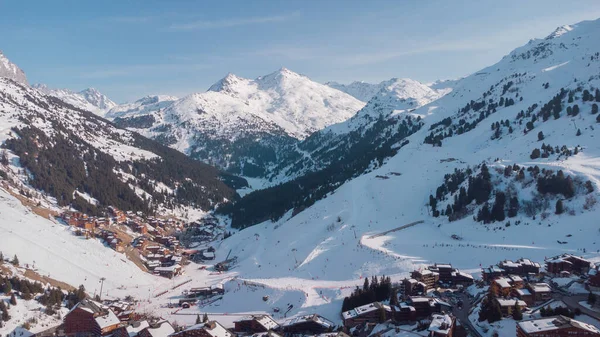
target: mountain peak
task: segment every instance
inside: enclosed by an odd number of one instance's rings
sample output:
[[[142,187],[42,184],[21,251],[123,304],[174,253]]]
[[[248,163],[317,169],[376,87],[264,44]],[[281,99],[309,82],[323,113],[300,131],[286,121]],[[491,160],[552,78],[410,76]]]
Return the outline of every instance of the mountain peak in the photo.
[[[549,35],[545,38],[547,40],[559,37],[564,34],[569,32],[575,28],[569,25],[564,25],[558,27]]]
[[[246,81],[245,79],[238,76],[232,73],[228,73],[226,76],[211,86],[208,90],[209,91],[216,91],[214,92],[226,91],[242,81]]]
[[[25,74],[18,66],[13,63],[5,56],[0,49],[0,77],[6,77],[24,85],[29,85]]]

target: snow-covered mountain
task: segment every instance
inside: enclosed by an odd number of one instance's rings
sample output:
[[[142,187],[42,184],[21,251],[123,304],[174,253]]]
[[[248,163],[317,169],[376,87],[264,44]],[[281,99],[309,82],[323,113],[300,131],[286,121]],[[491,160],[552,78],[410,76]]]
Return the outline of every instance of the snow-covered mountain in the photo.
[[[33,87],[43,93],[58,98],[67,103],[84,110],[92,112],[102,117],[107,111],[116,106],[116,104],[103,94],[94,88],[90,88],[77,92],[72,91],[68,89],[54,89],[42,84],[34,84]]]
[[[128,103],[117,105],[111,108],[105,115],[106,118],[110,119],[126,117],[133,117],[133,116],[149,114],[156,112],[170,105],[178,99],[178,97],[166,95],[150,95],[142,98],[132,103]]]
[[[408,123],[407,117],[411,118],[409,112],[438,99],[451,91],[446,88],[438,90],[433,89],[426,85],[414,80],[394,78],[388,81],[382,82],[379,90],[364,107],[348,120],[332,125],[314,133],[294,147],[287,150],[286,155],[269,173],[269,179],[278,182],[283,182],[327,167],[331,164],[345,158],[350,158],[370,148],[374,149],[382,144],[402,135],[402,123]],[[364,167],[363,163],[356,167]]]
[[[115,122],[166,144],[193,157],[227,169],[232,172],[253,176],[263,176],[268,169],[279,161],[284,150],[316,131],[349,118],[364,106],[362,102],[342,92],[312,81],[306,77],[283,68],[274,73],[251,80],[229,74],[209,88],[207,92],[192,94],[167,105],[146,110],[137,108],[132,109],[118,107],[109,112],[108,117],[120,117]]]
[[[450,261],[458,268],[474,268],[495,263],[497,259],[527,257],[537,260],[570,249],[596,253],[597,229],[592,218],[597,217],[600,180],[599,112],[600,96],[600,49],[596,42],[600,36],[600,19],[562,28],[545,38],[533,40],[510,53],[497,63],[454,83],[452,92],[430,103],[410,111],[394,112],[391,116],[411,116],[421,122],[417,131],[404,135],[390,147],[397,150],[382,154],[382,158],[366,155],[386,147],[384,142],[362,150],[372,164],[365,170],[337,180],[330,167],[341,168],[352,162],[344,158],[316,172],[281,185],[246,195],[230,213],[236,226],[243,227],[266,220],[259,225],[243,231],[222,249],[238,249],[237,254],[245,257],[238,269],[251,273],[251,265],[277,265],[282,272],[272,277],[290,277],[289,269],[301,279],[305,274],[329,280],[344,280],[362,275],[406,273],[424,261]],[[265,242],[274,242],[293,251],[289,260],[268,253],[269,246],[253,248],[242,243],[258,233]],[[422,219],[424,224],[374,239],[370,235]],[[504,220],[486,217],[486,212],[499,203],[494,209],[503,214]],[[278,206],[266,217],[259,213],[275,200]],[[480,199],[470,199],[472,191],[485,191],[489,186],[489,193]],[[567,212],[556,214],[555,205],[560,199]],[[507,245],[501,256],[484,253]],[[486,164],[489,175],[485,174],[481,163]],[[267,220],[281,217],[275,224]],[[357,235],[361,248],[356,250]],[[458,246],[453,236],[462,240]]]
[[[40,191],[55,199],[58,206],[71,206],[93,214],[110,205],[126,210],[148,212],[156,210],[160,212],[171,210],[180,206],[208,210],[220,203],[235,198],[235,192],[223,182],[245,184],[242,180],[219,171],[215,168],[191,159],[180,153],[130,131],[117,128],[107,121],[91,113],[53,95],[46,94],[41,90],[24,85],[9,78],[1,77],[0,85],[0,141],[12,159],[2,163],[0,169],[3,177]],[[106,103],[95,91],[87,90],[80,94],[101,105]],[[187,195],[183,199],[173,195]],[[19,173],[27,171],[27,175]]]
[[[415,100],[418,105],[423,105],[423,101],[427,103],[431,100],[432,94],[422,87],[430,86],[410,79],[403,79],[394,78],[381,82],[377,84],[373,84],[361,81],[356,81],[346,85],[335,82],[327,82],[326,85],[346,93],[364,102],[368,102],[383,90],[386,91],[395,90],[397,96]],[[451,92],[450,81],[439,81],[432,84],[430,88],[434,90],[440,92],[433,95],[438,96],[442,93]],[[395,89],[390,89],[392,87]]]
[[[10,78],[15,81],[24,85],[29,85],[25,74],[18,66],[13,63],[0,51],[0,77]]]
[[[377,84],[373,84],[361,81],[356,81],[349,84],[342,84],[334,81],[325,83],[327,85],[335,89],[339,90],[348,94],[364,102],[368,102],[383,86],[382,83]]]

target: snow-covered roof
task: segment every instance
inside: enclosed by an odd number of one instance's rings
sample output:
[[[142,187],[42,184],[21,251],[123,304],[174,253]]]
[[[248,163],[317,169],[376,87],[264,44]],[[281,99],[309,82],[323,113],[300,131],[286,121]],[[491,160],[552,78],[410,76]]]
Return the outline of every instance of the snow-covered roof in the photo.
[[[531,295],[531,292],[527,289],[517,289],[516,292],[521,296],[527,296]]]
[[[563,316],[557,316],[553,317],[550,317],[533,320],[519,322],[518,325],[524,332],[529,333],[543,332],[556,330],[573,327],[591,332],[591,333],[600,334],[600,330],[592,325],[571,319],[567,317]]]
[[[171,324],[167,321],[164,321],[157,324],[152,327],[150,327],[146,330],[154,337],[166,337],[174,333],[175,331]]]
[[[290,326],[306,322],[312,321],[326,328],[334,327],[334,323],[317,314],[312,314],[314,315],[309,315],[301,316],[293,318],[285,323],[284,326]]]
[[[380,308],[380,304],[378,302],[374,302],[361,306],[355,308],[342,313],[343,319],[347,319],[354,318],[361,315],[377,310]]]
[[[498,298],[497,300],[500,305],[500,306],[505,307],[511,306],[515,306],[515,305],[517,302],[519,306],[521,306],[526,307],[526,303],[524,301],[515,299],[504,299]]]
[[[452,327],[453,322],[451,317],[448,315],[433,314],[431,318],[431,323],[428,329],[428,331],[436,332],[439,333],[444,334],[448,334],[450,331]]]
[[[492,282],[494,282],[500,286],[500,287],[505,288],[510,288],[511,286],[510,284],[511,280],[503,277],[501,277],[496,279]]]
[[[532,283],[528,285],[532,291],[536,293],[543,292],[551,292],[551,287],[546,283]]]
[[[183,331],[203,330],[211,336],[214,337],[233,337],[232,333],[227,330],[226,328],[216,321],[209,321],[209,322],[197,324],[190,327]]]
[[[142,330],[148,327],[149,327],[149,323],[145,320],[138,322],[138,324],[129,325],[126,329],[130,337],[134,337]]]
[[[254,319],[262,326],[267,330],[271,330],[275,329],[279,327],[279,325],[271,316],[267,315],[258,315],[260,316],[255,316]]]
[[[166,267],[159,267],[155,268],[155,271],[158,271],[173,272],[181,268],[181,266],[177,264],[174,265]]]
[[[107,314],[102,316],[99,316],[95,317],[95,319],[97,323],[100,327],[102,329],[111,326],[119,324],[120,322],[119,318],[115,315],[113,311],[109,309]]]
[[[520,276],[516,275],[509,275],[508,278],[513,282],[522,282],[523,280]]]

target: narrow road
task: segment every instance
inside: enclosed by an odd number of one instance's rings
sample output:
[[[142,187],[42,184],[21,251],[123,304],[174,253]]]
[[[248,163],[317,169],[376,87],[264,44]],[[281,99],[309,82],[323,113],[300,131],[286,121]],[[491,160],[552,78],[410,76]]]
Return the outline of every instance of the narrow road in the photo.
[[[386,235],[390,233],[398,231],[414,226],[418,224],[424,223],[423,219],[419,221],[417,221],[398,227],[381,233],[375,234],[370,236],[369,239],[371,239]]]
[[[471,309],[471,301],[474,299],[465,293],[461,293],[458,298],[463,302],[463,306],[459,309],[457,305],[453,305],[452,313],[466,330],[469,336],[483,337],[475,328],[470,321],[468,317]]]

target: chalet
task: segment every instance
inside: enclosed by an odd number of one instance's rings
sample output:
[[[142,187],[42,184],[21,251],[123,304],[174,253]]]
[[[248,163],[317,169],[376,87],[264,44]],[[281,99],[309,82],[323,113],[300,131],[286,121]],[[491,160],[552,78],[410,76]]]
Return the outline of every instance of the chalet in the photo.
[[[110,334],[115,330],[123,325],[117,316],[108,308],[97,302],[86,299],[84,299],[73,307],[64,317],[64,328],[65,336],[70,337],[93,337],[104,336]]]
[[[454,269],[453,269],[451,264],[433,264],[435,265],[429,267],[430,270],[439,274],[439,282],[446,283],[444,284],[449,284],[453,282],[452,273],[456,270]]]
[[[381,313],[382,310],[385,311],[385,317],[391,317],[393,313],[390,306],[384,305],[378,302],[374,302],[369,304],[357,307],[348,311],[342,313],[343,322],[346,328],[350,328],[366,323],[380,323]]]
[[[569,254],[564,254],[545,260],[547,273],[554,275],[558,275],[564,272],[579,274],[580,275],[588,273],[591,266],[591,262],[581,257]]]
[[[180,274],[181,274],[182,269],[180,265],[176,264],[171,266],[165,267],[157,267],[153,269],[154,274],[169,278],[172,278]]]
[[[520,310],[526,309],[527,305],[524,301],[516,299],[506,299],[496,298],[495,301],[497,302],[501,309],[503,315],[506,316],[510,316],[517,305],[522,309]]]
[[[546,283],[531,283],[527,285],[528,290],[531,292],[533,302],[536,303],[544,302],[550,299],[552,295],[552,291],[550,286]]]
[[[217,285],[213,285],[206,287],[200,287],[192,288],[188,291],[188,295],[191,297],[210,297],[219,295],[223,295],[225,293],[224,286],[223,284],[215,284]]]
[[[423,269],[425,270],[417,271],[413,271],[411,274],[411,278],[421,282],[426,285],[428,289],[435,288],[436,285],[439,281],[439,273],[432,271],[428,269]]]
[[[600,266],[598,265],[595,266],[589,270],[588,275],[588,285],[591,291],[596,291],[594,292],[600,291]]]
[[[257,333],[266,332],[279,329],[279,325],[271,316],[267,315],[251,315],[253,316],[246,317],[238,321],[234,321],[234,332]]]
[[[585,336],[587,337],[600,336],[600,330],[593,325],[585,323],[563,316],[557,316],[553,317],[547,317],[538,319],[519,322],[516,326],[517,332],[517,337],[544,337],[548,336],[565,337],[576,337]]]
[[[400,288],[399,293],[403,296],[413,296],[426,294],[428,288],[426,284],[422,282],[420,282],[413,278],[408,279],[406,278],[400,282]]]
[[[452,281],[451,281],[453,285],[460,285],[465,286],[465,287],[473,284],[474,282],[473,276],[469,274],[460,271],[456,269],[452,273]]]
[[[490,282],[497,278],[501,277],[505,275],[505,271],[499,267],[495,266],[491,266],[488,268],[482,268],[482,279],[486,282]]]
[[[513,289],[512,282],[509,278],[504,277],[500,277],[495,279],[491,282],[489,289],[489,292],[494,294],[499,297],[507,297]]]
[[[216,253],[212,252],[206,250],[204,250],[200,252],[202,260],[214,260],[215,258],[215,254]]]
[[[533,296],[529,289],[525,288],[521,289],[514,289],[511,293],[512,296],[518,299],[523,301],[529,306],[531,306],[535,304],[535,300],[534,302]]]
[[[429,336],[438,337],[452,337],[455,326],[455,317],[445,314],[433,314],[431,317],[431,322],[428,328]]]
[[[516,261],[505,260],[499,263],[498,267],[504,270],[508,274],[512,274],[520,276],[536,275],[539,274],[541,267],[539,263],[533,262],[528,259],[522,258]]]
[[[330,331],[335,327],[334,323],[317,314],[311,314],[313,315],[308,315],[296,317],[286,322],[282,327],[282,328],[285,333],[296,334],[318,334]]]
[[[175,329],[173,327],[170,323],[166,321],[162,321],[151,325],[141,330],[137,335],[137,337],[167,337],[175,333]]]
[[[401,302],[398,307],[393,307],[394,313],[394,317],[397,322],[413,322],[417,320],[417,316],[416,309],[405,302]]]
[[[233,337],[234,335],[228,330],[216,321],[209,321],[209,322],[197,324],[179,332],[169,335],[175,337]]]
[[[428,317],[433,313],[440,313],[445,311],[449,311],[453,308],[451,305],[436,298],[431,297],[419,296],[410,296],[406,302],[407,305],[414,308],[416,319],[422,319]]]

